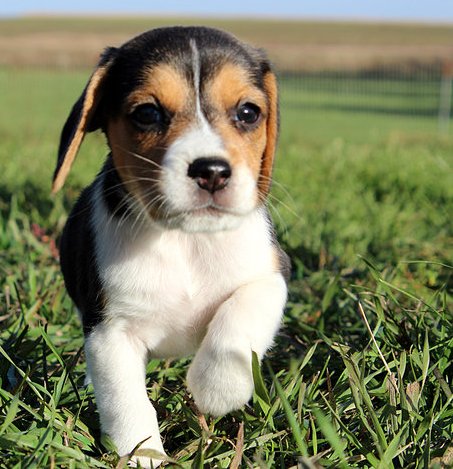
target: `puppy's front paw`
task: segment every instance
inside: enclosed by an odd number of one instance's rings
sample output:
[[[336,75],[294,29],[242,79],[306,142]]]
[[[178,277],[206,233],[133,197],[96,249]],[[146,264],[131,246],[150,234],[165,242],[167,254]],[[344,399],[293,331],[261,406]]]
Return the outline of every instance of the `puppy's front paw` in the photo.
[[[196,355],[189,369],[187,377],[188,387],[192,394],[196,404],[200,411],[215,416],[221,416],[246,404],[252,395],[254,386],[251,365],[251,353],[246,353],[239,351],[218,352],[208,348],[201,348]]]
[[[138,463],[140,463],[140,467],[148,469],[151,468],[156,468],[162,464],[166,457],[163,447],[160,441],[157,441],[153,444],[144,442],[135,453],[134,456],[130,457],[127,463],[129,467],[138,467]],[[124,456],[125,460],[129,456]]]
[[[166,454],[164,450],[157,425],[157,420],[153,419],[146,420],[141,422],[139,417],[134,420],[131,425],[125,425],[120,427],[120,431],[110,435],[111,440],[114,444],[123,464],[127,463],[129,467],[137,467],[140,462],[140,467],[147,468],[158,467],[166,458]],[[151,415],[155,415],[154,409],[151,409]],[[142,414],[146,414],[146,407]]]
[[[159,458],[157,453],[161,453],[163,457],[163,453],[156,451],[151,451],[152,454],[148,456],[134,456],[129,460],[128,465],[130,467],[138,467],[138,463],[140,463],[140,467],[146,469],[155,468],[159,467],[162,463],[163,459]]]

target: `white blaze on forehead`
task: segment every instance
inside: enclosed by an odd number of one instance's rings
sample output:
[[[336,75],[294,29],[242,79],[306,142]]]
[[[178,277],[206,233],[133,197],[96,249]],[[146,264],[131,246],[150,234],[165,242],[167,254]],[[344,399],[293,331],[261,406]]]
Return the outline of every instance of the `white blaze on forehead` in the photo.
[[[190,39],[190,45],[192,53],[192,61],[193,83],[195,93],[196,105],[196,112],[197,120],[202,124],[207,124],[206,119],[201,109],[200,93],[201,83],[201,64],[199,51],[195,39]]]
[[[192,53],[192,60],[193,78],[195,91],[199,96],[200,81],[201,67],[199,51],[197,47],[195,39],[190,39],[190,45]]]
[[[195,119],[193,125],[172,144],[169,148],[164,162],[164,166],[173,160],[177,159],[182,162],[189,163],[198,158],[205,157],[227,157],[221,137],[210,124],[203,113],[201,106],[201,63],[200,54],[195,39],[191,39],[189,44],[191,49],[192,59],[193,86],[195,94]]]

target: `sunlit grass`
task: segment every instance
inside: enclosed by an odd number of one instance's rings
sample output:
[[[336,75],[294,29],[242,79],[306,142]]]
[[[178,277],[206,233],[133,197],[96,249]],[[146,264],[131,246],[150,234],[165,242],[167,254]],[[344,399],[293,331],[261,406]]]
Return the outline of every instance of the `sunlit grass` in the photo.
[[[188,360],[149,362],[149,395],[155,401],[168,454],[182,467],[294,467],[330,467],[421,468],[447,463],[453,433],[452,388],[453,335],[452,306],[452,279],[453,139],[438,134],[436,119],[407,116],[364,115],[346,111],[293,107],[283,89],[281,139],[270,206],[283,244],[292,258],[293,268],[288,305],[281,331],[260,372],[255,366],[256,393],[250,405],[223,418],[207,421],[195,412],[184,383]],[[88,73],[23,72],[13,75],[0,72],[0,89],[9,91],[0,95],[0,165],[2,169],[0,198],[0,468],[26,467],[113,468],[119,460],[106,439],[101,439],[92,388],[83,388],[84,368],[81,327],[64,287],[56,256],[55,243],[79,189],[93,177],[107,151],[101,135],[88,135],[67,186],[55,197],[49,194],[59,131],[69,109],[82,88]]]

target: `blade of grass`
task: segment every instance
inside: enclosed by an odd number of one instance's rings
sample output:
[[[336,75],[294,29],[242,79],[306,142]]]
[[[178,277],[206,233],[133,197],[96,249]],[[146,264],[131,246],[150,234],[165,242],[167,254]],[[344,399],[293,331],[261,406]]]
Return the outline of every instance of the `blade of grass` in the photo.
[[[277,393],[277,394],[281,400],[286,416],[289,425],[298,450],[301,455],[308,458],[308,450],[298,423],[290,404],[280,383],[271,370],[270,370]]]
[[[334,451],[331,458],[333,460],[339,459],[339,461],[335,463],[336,467],[347,468],[349,467],[346,457],[344,453],[344,448],[345,444],[338,435],[336,428],[332,424],[331,422],[322,411],[321,409],[317,408],[313,408],[312,411],[316,418],[316,421],[321,431],[324,435]]]

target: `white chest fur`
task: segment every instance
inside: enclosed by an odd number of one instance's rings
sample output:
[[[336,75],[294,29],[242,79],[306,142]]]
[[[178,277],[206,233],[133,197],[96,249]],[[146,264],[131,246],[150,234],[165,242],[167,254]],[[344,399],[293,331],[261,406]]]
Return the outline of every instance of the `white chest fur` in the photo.
[[[269,227],[263,210],[257,210],[246,217],[236,230],[210,233],[186,233],[179,230],[167,230],[154,226],[132,232],[130,224],[119,225],[115,219],[110,218],[102,203],[97,199],[93,222],[96,232],[96,251],[99,273],[108,301],[105,313],[108,320],[120,324],[142,340],[152,355],[161,357],[185,355],[194,352],[203,338],[208,324],[218,307],[241,286],[259,279],[277,270]]]

